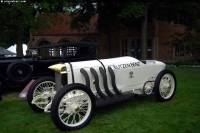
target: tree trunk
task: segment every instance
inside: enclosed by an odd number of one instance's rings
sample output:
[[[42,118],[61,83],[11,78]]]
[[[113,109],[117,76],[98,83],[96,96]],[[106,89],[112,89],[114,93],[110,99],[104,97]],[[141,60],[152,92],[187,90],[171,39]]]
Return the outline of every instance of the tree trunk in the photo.
[[[111,58],[112,57],[111,48],[112,47],[111,44],[111,22],[109,20],[108,24],[109,22],[108,26],[109,25],[107,29],[107,33],[108,39],[107,37],[108,41],[108,57]]]
[[[22,57],[23,56],[23,52],[22,41],[22,29],[19,27],[17,27],[16,32],[16,47],[17,57]]]
[[[146,7],[145,12],[144,19],[141,26],[141,59],[144,60],[147,58],[147,9]]]

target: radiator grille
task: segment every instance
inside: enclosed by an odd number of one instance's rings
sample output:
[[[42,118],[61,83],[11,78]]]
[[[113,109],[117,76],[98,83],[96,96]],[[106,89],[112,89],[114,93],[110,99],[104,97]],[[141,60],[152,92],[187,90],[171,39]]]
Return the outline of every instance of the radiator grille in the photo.
[[[67,80],[68,82],[67,73],[63,74],[61,74],[61,82],[63,86],[67,85],[68,84]]]

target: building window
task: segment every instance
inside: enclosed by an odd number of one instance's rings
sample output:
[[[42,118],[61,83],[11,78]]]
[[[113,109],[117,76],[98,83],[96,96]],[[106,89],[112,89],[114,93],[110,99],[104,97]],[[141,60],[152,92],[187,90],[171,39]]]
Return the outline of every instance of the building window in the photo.
[[[121,44],[121,55],[124,56],[128,53],[128,46],[127,39],[122,39]]]
[[[141,57],[141,39],[137,38],[132,38],[128,39],[122,39],[121,42],[121,56],[126,56],[124,55],[130,54],[135,58],[140,59]],[[147,59],[152,59],[152,52],[153,42],[152,38],[148,38],[150,39],[147,39],[147,45],[146,43],[147,47],[146,45],[147,50],[146,48]]]
[[[60,57],[65,58],[63,57],[75,56],[77,49],[77,47],[71,47],[61,48],[60,46],[59,51]]]
[[[126,56],[127,54],[131,54],[132,56],[136,58],[140,58],[140,46],[141,42],[140,39],[135,39],[129,38],[131,39],[126,38],[128,39],[122,39],[121,42],[121,56]]]
[[[189,55],[189,49],[185,46],[181,45],[177,45],[176,47],[175,45],[175,55],[176,57],[185,56]]]
[[[139,59],[141,55],[141,40],[139,39],[133,39],[131,45],[131,53],[133,56],[134,57]]]
[[[50,48],[49,51],[49,56],[52,57],[54,56],[54,49]]]

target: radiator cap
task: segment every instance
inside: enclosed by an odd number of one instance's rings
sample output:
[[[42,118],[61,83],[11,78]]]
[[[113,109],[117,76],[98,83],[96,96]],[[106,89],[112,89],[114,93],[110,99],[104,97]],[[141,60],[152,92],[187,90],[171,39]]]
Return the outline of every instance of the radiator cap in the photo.
[[[56,65],[52,65],[48,67],[50,69],[60,73],[66,72],[66,68],[65,64],[54,64]]]

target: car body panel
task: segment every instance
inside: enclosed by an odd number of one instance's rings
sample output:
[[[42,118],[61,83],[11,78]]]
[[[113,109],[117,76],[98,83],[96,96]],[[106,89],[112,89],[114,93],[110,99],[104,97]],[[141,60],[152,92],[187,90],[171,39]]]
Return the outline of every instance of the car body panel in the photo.
[[[136,89],[140,89],[142,90],[145,83],[145,82],[150,81],[154,81],[159,72],[165,69],[165,64],[161,62],[152,60],[150,61],[145,61],[145,63],[142,62],[132,57],[122,57],[106,59],[99,60],[83,61],[77,62],[65,63],[68,77],[68,84],[75,83],[78,83],[85,84],[85,80],[84,75],[80,73],[80,69],[82,69],[82,68],[86,70],[89,76],[90,80],[90,86],[92,91],[96,94],[96,90],[94,82],[95,82],[95,79],[93,75],[90,70],[90,68],[94,68],[97,73],[99,77],[99,83],[100,87],[106,95],[104,86],[103,79],[99,70],[99,67],[106,69],[106,73],[108,81],[108,87],[114,94],[114,91],[111,82],[111,76],[109,72],[108,71],[108,67],[112,68],[115,74],[116,85],[121,92],[132,91]],[[73,81],[72,72],[74,76],[74,82]],[[72,68],[73,70],[70,69]]]
[[[172,99],[175,93],[176,89],[176,79],[174,74],[172,71],[165,69],[166,65],[161,62],[153,60],[147,60],[141,61],[129,56],[121,57],[106,59],[95,60],[75,62],[70,62],[63,64],[56,64],[49,67],[51,69],[55,71],[56,78],[55,81],[56,82],[54,90],[56,86],[55,94],[54,98],[48,104],[44,109],[45,112],[51,111],[51,117],[54,123],[59,129],[64,130],[69,130],[78,129],[83,127],[89,123],[91,119],[94,112],[95,111],[91,110],[97,107],[106,106],[117,103],[122,102],[133,99],[137,95],[148,95],[155,94],[156,98],[161,102],[168,101]],[[67,82],[60,82],[64,80]],[[75,117],[80,116],[82,117]]]

